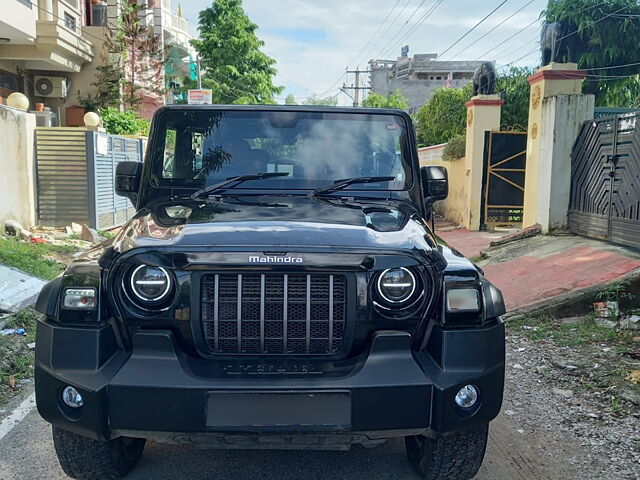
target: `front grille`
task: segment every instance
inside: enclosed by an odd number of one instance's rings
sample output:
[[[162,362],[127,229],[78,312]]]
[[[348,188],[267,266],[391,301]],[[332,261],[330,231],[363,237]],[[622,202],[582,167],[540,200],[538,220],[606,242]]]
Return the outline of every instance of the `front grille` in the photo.
[[[225,354],[306,355],[328,355],[336,353],[342,346],[346,320],[346,278],[341,275],[319,274],[225,274],[203,274],[201,286],[202,328],[204,339],[209,350],[213,353]]]

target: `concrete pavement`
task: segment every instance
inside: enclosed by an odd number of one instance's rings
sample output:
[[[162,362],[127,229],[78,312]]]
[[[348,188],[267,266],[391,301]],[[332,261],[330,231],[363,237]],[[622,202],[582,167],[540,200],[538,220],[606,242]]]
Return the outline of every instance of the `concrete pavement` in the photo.
[[[550,236],[540,236],[519,240],[496,247],[489,247],[490,242],[507,234],[498,232],[470,232],[464,229],[448,230],[436,232],[450,246],[468,256],[478,255],[482,250],[488,257],[478,262],[488,279],[503,291],[508,310],[512,311],[537,304],[561,295],[604,284],[619,279],[640,267],[640,252],[593,239],[572,235]]]

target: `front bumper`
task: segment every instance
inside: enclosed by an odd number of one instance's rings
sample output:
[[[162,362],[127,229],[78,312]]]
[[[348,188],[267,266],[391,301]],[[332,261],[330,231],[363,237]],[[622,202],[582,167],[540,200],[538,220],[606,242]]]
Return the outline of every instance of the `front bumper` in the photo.
[[[433,329],[425,352],[412,352],[410,334],[397,331],[380,331],[375,334],[368,352],[351,365],[336,365],[333,373],[314,368],[313,361],[281,361],[276,365],[264,365],[265,359],[244,359],[240,361],[196,360],[181,352],[172,333],[165,330],[140,331],[133,336],[131,355],[119,349],[109,326],[92,330],[61,326],[43,319],[38,326],[38,345],[36,355],[36,399],[39,412],[45,420],[62,428],[103,441],[121,435],[160,439],[183,443],[202,443],[208,436],[218,444],[237,436],[319,435],[341,436],[349,441],[369,440],[421,433],[438,435],[474,424],[492,420],[500,411],[504,382],[504,326],[500,320],[481,328],[465,330],[445,330],[438,326]],[[295,425],[253,423],[249,426],[224,426],[224,418],[211,423],[207,410],[208,400],[213,393],[279,393],[339,393],[349,396],[349,421],[338,424],[308,425],[297,420]],[[466,384],[474,384],[480,390],[480,401],[472,411],[464,411],[455,405],[454,396]],[[60,393],[66,385],[73,385],[84,397],[84,407],[73,411],[61,403]]]

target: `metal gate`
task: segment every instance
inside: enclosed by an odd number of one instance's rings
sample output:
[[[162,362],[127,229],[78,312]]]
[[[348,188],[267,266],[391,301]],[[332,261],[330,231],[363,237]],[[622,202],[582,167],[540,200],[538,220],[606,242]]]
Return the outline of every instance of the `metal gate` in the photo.
[[[135,210],[127,198],[115,196],[114,185],[116,164],[121,161],[143,161],[144,145],[141,139],[123,137],[75,128],[58,128],[37,128],[35,134],[35,143],[37,206],[38,224],[45,226],[62,226],[69,225],[73,222],[84,223],[95,229],[106,229],[122,224],[135,214]]]
[[[527,134],[520,132],[509,132],[487,131],[485,135],[485,141],[482,204],[480,224],[485,227],[489,224],[507,223],[512,224],[521,224],[523,215],[526,160]]]
[[[571,190],[568,221],[570,232],[598,238],[640,249],[640,113],[620,115],[585,122],[573,147],[571,162]]]

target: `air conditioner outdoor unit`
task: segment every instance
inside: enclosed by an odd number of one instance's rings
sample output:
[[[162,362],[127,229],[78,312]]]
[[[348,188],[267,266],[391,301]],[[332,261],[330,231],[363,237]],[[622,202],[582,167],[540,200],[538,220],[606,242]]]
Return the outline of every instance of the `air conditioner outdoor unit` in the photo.
[[[40,97],[59,98],[66,98],[68,93],[68,87],[67,80],[62,77],[36,76],[34,78],[34,85],[35,95]]]

